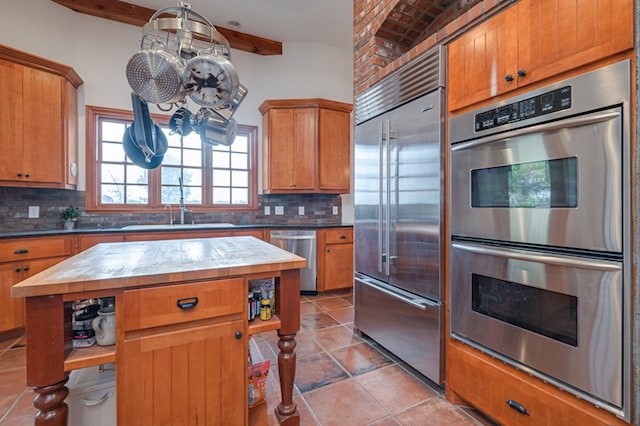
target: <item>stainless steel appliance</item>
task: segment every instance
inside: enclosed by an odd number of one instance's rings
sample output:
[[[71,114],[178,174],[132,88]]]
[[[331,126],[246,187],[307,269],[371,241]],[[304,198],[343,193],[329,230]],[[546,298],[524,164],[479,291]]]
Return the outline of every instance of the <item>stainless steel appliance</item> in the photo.
[[[436,383],[441,384],[444,378],[442,284],[443,180],[444,47],[437,47],[416,59],[356,98],[356,108],[354,192],[355,216],[355,278],[354,289],[355,311],[354,326]]]
[[[288,251],[306,259],[307,261],[307,266],[300,270],[300,292],[303,294],[317,294],[317,232],[313,230],[272,230],[270,233],[270,243],[280,248]]]
[[[451,335],[612,412],[629,422],[631,406],[631,280],[630,139],[630,62],[622,61],[450,119],[451,153]]]

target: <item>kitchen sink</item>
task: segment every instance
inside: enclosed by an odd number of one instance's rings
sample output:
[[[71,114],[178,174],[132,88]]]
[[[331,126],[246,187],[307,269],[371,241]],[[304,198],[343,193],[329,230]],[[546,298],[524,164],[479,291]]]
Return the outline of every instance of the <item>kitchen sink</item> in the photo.
[[[120,228],[123,230],[182,230],[197,229],[230,228],[236,226],[230,223],[200,223],[198,224],[152,224],[134,225],[130,225]]]

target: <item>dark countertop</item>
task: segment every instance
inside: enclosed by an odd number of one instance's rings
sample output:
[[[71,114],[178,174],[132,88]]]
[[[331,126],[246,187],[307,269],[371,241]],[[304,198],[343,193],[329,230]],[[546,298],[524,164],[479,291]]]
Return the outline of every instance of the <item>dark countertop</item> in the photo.
[[[90,234],[107,234],[141,232],[147,232],[151,233],[162,232],[186,232],[202,230],[230,230],[261,229],[324,229],[331,228],[352,227],[352,224],[333,224],[311,225],[295,225],[273,224],[245,224],[228,226],[221,226],[218,224],[213,224],[210,228],[202,224],[195,228],[177,226],[174,228],[160,227],[156,229],[126,229],[126,227],[120,228],[78,228],[71,230],[58,229],[48,230],[37,230],[6,232],[0,232],[0,239],[37,237],[44,236],[73,235]]]

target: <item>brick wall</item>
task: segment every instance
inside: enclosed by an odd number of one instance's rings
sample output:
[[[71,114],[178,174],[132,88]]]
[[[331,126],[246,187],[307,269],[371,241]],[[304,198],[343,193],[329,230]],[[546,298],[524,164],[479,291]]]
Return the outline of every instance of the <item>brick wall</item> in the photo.
[[[71,205],[80,207],[81,214],[76,228],[116,228],[133,224],[160,224],[169,222],[169,211],[142,213],[116,213],[106,214],[88,213],[84,210],[85,193],[80,191],[0,187],[0,232],[11,232],[62,229],[63,225],[58,216],[58,212],[65,207]],[[258,211],[238,212],[198,212],[197,207],[193,213],[185,213],[185,223],[222,223],[299,226],[328,225],[341,225],[341,200],[339,195],[313,194],[260,195]],[[35,219],[28,218],[28,206],[39,206],[39,218]],[[284,206],[284,215],[275,215],[275,206]],[[298,216],[298,206],[305,206],[305,216]],[[270,206],[271,214],[264,216],[264,206]],[[175,218],[180,216],[174,204],[173,214]],[[338,215],[333,214],[333,206],[338,206]]]
[[[354,0],[354,96],[356,96],[415,57],[437,44],[446,43],[466,28],[480,21],[504,7],[515,2],[515,0]]]

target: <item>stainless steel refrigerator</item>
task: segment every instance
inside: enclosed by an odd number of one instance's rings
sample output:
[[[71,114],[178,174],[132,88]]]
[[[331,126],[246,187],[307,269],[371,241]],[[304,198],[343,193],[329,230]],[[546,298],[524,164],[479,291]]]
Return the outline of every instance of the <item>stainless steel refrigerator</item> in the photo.
[[[443,142],[444,118],[444,47],[437,47],[411,62],[356,98],[356,119],[354,156],[355,252],[355,278],[354,283],[355,327],[434,382],[440,384],[444,381],[443,314],[442,295],[444,271],[442,242],[443,238],[444,163]]]

